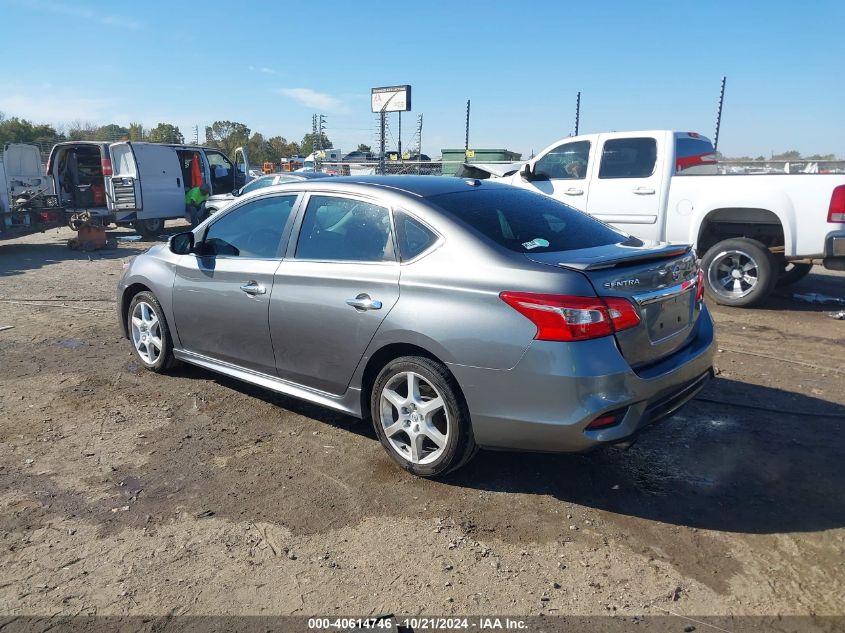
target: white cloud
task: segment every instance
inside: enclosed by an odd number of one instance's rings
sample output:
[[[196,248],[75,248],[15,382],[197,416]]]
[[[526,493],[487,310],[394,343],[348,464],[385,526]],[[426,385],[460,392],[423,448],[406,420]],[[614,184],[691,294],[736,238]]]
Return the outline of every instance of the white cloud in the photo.
[[[342,100],[327,94],[308,88],[287,88],[277,90],[277,93],[295,100],[307,107],[329,112],[339,113],[348,111],[348,109]]]

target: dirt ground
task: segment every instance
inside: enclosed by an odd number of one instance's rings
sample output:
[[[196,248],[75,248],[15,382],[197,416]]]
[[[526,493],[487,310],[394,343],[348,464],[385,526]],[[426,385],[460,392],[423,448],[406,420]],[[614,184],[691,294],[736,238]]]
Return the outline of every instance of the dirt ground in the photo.
[[[442,481],[419,480],[393,466],[368,424],[188,366],[162,377],[140,369],[115,323],[114,290],[123,263],[148,244],[121,240],[117,250],[85,254],[65,249],[68,229],[0,243],[0,329],[0,371],[0,613],[9,614],[423,614],[842,614],[845,591],[845,388],[845,323],[826,316],[834,308],[793,302],[791,292],[821,292],[845,298],[845,276],[820,269],[758,310],[714,308],[719,340],[718,378],[680,414],[653,427],[628,451],[609,449],[582,456],[482,452],[469,466]]]

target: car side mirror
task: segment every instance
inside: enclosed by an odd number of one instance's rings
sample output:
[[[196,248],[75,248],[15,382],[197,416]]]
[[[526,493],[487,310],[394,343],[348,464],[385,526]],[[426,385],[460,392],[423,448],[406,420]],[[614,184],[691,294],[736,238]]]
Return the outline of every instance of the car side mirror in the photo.
[[[530,163],[526,163],[520,172],[521,177],[525,180],[529,182],[535,180],[535,174]]]
[[[174,254],[183,255],[193,253],[195,244],[193,232],[190,231],[177,234],[171,237],[169,244],[169,248]]]
[[[242,191],[240,188],[236,188],[232,193],[232,194],[234,197],[238,197],[241,195]]]

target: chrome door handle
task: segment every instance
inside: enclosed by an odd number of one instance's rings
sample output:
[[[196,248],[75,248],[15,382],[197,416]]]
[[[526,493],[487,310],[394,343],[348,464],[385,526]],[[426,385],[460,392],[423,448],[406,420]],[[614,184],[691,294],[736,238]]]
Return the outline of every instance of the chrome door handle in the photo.
[[[655,189],[643,187],[639,187],[632,190],[632,192],[638,195],[651,195],[655,194]]]
[[[247,294],[254,296],[255,295],[266,294],[266,288],[261,284],[255,281],[250,281],[245,284],[240,286],[240,289]]]
[[[355,299],[351,299],[346,301],[347,304],[353,307],[357,310],[365,311],[366,310],[378,310],[382,308],[382,302],[378,300],[374,300],[369,297],[369,295],[363,293],[358,295]]]
[[[584,193],[582,189],[573,188],[569,188],[563,191],[563,193],[567,195],[574,195],[572,196],[583,195],[583,192]]]

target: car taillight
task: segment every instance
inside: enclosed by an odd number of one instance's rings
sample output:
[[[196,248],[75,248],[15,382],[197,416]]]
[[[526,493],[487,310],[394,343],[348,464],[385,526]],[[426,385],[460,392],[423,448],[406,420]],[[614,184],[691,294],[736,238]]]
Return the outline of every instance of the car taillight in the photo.
[[[505,291],[499,294],[502,300],[533,322],[537,329],[534,339],[550,341],[574,341],[592,339],[610,335],[616,332],[636,326],[640,321],[640,316],[633,304],[626,299],[610,297],[601,298],[516,292]]]
[[[697,273],[696,280],[697,285],[696,288],[696,302],[699,303],[703,301],[704,295],[704,274],[703,269],[699,268]]]
[[[841,185],[834,188],[831,197],[827,220],[830,223],[845,223],[845,185]]]
[[[102,158],[101,160],[102,176],[112,176],[113,172],[112,163],[110,159],[106,158]]]

